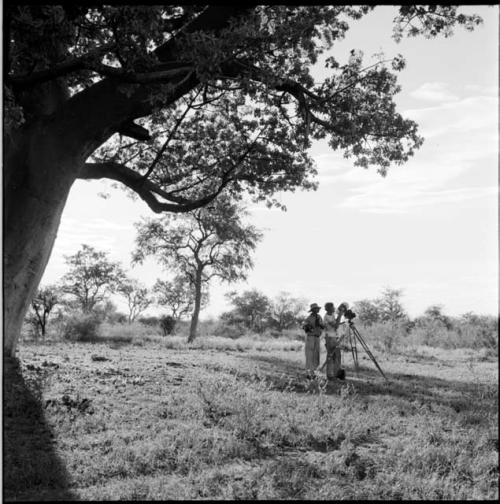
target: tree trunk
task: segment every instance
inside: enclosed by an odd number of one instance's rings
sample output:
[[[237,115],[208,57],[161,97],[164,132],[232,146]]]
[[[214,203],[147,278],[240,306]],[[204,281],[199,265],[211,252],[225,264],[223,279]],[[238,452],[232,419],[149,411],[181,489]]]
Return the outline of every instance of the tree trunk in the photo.
[[[65,154],[66,144],[64,136],[55,128],[44,127],[40,123],[24,131],[14,139],[9,139],[5,149],[4,168],[4,264],[4,286],[3,290],[4,308],[4,355],[14,356],[24,317],[41,279],[50,256],[57,233],[61,217],[69,192],[78,172],[81,161]]]
[[[41,329],[41,333],[42,339],[46,340],[45,339],[46,332],[46,328],[47,320],[46,315],[44,312],[43,322],[42,320]]]
[[[202,279],[202,273],[201,269],[198,269],[196,274],[195,283],[195,296],[194,309],[193,314],[191,319],[190,332],[188,339],[188,343],[193,342],[197,335],[197,330],[199,315],[201,307],[201,301]]]

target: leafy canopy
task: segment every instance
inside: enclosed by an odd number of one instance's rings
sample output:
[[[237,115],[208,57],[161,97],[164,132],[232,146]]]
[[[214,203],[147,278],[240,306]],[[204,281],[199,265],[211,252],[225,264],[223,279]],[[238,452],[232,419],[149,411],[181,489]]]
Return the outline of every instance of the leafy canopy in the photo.
[[[346,36],[350,24],[368,13],[374,6],[316,5],[309,6],[263,5],[146,5],[8,5],[5,14],[6,41],[5,120],[8,136],[55,113],[60,117],[78,103],[86,103],[89,119],[99,114],[96,129],[84,143],[91,157],[78,173],[81,178],[109,178],[127,186],[155,211],[185,212],[207,204],[224,191],[236,197],[242,189],[274,205],[274,191],[315,188],[313,163],[305,152],[311,141],[326,138],[333,149],[340,149],[359,166],[374,165],[383,176],[390,165],[404,163],[422,143],[416,124],[397,113],[393,97],[399,92],[396,75],[405,65],[401,55],[366,63],[362,54],[354,49],[344,65],[331,56],[326,62],[330,75],[322,82],[315,82],[310,71],[319,56]],[[460,14],[456,5],[424,6],[400,6],[394,21],[394,38],[399,41],[404,35],[449,36],[457,25],[470,30],[482,21],[478,16]],[[99,110],[91,105],[99,99]]]
[[[187,279],[192,286],[208,283],[211,279],[216,277],[226,282],[232,282],[246,278],[246,273],[253,265],[251,254],[262,237],[262,233],[252,225],[245,224],[242,219],[245,213],[242,208],[227,198],[220,198],[206,207],[181,215],[176,214],[166,215],[158,219],[144,219],[137,224],[136,250],[133,255],[133,262],[142,262],[146,256],[153,255],[167,269],[174,270]]]
[[[117,291],[126,299],[128,310],[128,322],[131,323],[153,303],[153,299],[148,288],[135,279],[128,278],[124,278],[117,287]]]
[[[153,286],[153,290],[156,295],[156,301],[158,305],[165,307],[169,309],[174,320],[180,320],[186,315],[193,311],[195,300],[194,292],[186,277],[178,275],[171,280],[164,280],[158,279]],[[204,290],[201,297],[201,307],[204,307],[208,302],[208,293]]]
[[[117,291],[120,287],[125,279],[125,275],[119,263],[111,261],[105,252],[99,251],[88,245],[82,244],[81,249],[74,254],[65,257],[66,264],[69,266],[69,270],[63,277],[61,281],[62,286],[61,288],[64,293],[72,295],[77,305],[85,312],[89,312],[93,310],[97,304],[105,300],[109,294]]]

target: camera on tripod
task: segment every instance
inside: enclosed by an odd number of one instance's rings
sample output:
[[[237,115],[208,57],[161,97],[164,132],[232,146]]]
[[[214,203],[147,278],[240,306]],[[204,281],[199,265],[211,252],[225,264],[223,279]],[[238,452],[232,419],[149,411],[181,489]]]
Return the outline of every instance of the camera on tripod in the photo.
[[[348,321],[349,322],[351,322],[356,316],[355,312],[352,311],[349,307],[348,303],[343,302],[339,305],[338,309],[340,314],[344,316]]]

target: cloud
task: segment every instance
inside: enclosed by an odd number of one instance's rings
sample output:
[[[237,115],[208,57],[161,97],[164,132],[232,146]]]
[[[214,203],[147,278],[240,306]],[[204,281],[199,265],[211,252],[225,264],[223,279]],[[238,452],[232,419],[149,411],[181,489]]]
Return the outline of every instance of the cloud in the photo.
[[[338,180],[338,177],[347,174],[352,168],[352,160],[345,158],[342,153],[338,151],[336,152],[330,149],[330,152],[313,156],[316,163],[318,174],[316,178],[321,185],[329,184]]]
[[[465,98],[453,103],[447,103],[436,106],[416,109],[408,109],[403,112],[404,116],[414,120],[419,124],[420,133],[427,138],[445,134],[466,133],[483,129],[489,129],[498,131],[498,96],[476,96]]]
[[[50,264],[59,269],[64,261],[64,255],[71,255],[77,252],[80,248],[82,244],[87,244],[97,249],[110,253],[113,259],[121,254],[118,248],[118,242],[120,238],[119,233],[121,231],[131,230],[132,227],[121,224],[102,218],[94,218],[86,220],[81,220],[70,217],[63,216],[50,260]]]
[[[407,110],[404,115],[417,121],[425,138],[424,144],[406,164],[390,167],[387,178],[380,178],[374,166],[366,170],[352,166],[343,172],[329,173],[326,178],[329,184],[336,184],[346,197],[337,200],[338,207],[355,208],[367,212],[407,212],[432,205],[451,204],[497,194],[498,138],[498,98],[493,96],[474,96],[450,103],[419,109]]]
[[[262,206],[254,205],[256,206],[249,207],[248,210],[250,212],[278,212],[282,213],[282,211],[280,208],[272,207],[268,208],[267,206]]]
[[[464,90],[473,92],[477,95],[487,95],[497,97],[498,95],[498,87],[496,86],[488,86],[473,84],[468,84],[464,86]]]
[[[441,82],[428,82],[430,83],[425,83],[413,91],[409,93],[410,96],[417,99],[428,101],[435,101],[439,102],[450,101],[454,101],[459,100],[457,96],[448,90],[448,84]]]
[[[371,186],[370,190],[365,190],[347,199],[338,206],[348,208],[356,208],[364,212],[377,213],[407,213],[416,209],[446,204],[454,204],[479,198],[487,198],[498,194],[498,189],[491,187],[474,187],[453,189],[431,190],[424,186],[416,187],[407,187],[399,192],[384,188]]]
[[[349,172],[337,176],[336,184],[345,186],[345,198],[337,203],[338,207],[358,209],[365,212],[387,213],[392,212],[401,213],[433,205],[450,204],[482,197],[488,197],[497,193],[496,172],[497,150],[488,148],[480,143],[463,141],[452,148],[437,149],[431,145],[428,151],[423,151],[421,156],[410,160],[407,164],[392,168],[384,179],[373,170],[365,170],[353,167]],[[466,177],[461,179],[461,187],[456,185],[460,177]],[[473,179],[469,174],[475,170]]]
[[[425,187],[430,189],[439,187],[475,167],[479,169],[477,163],[481,162],[481,170],[489,169],[493,162],[497,163],[498,151],[498,98],[494,96],[474,96],[451,103],[417,109],[409,109],[403,112],[404,116],[416,120],[419,125],[420,132],[425,138],[424,144],[405,165],[390,167],[388,177],[383,180],[374,167],[367,169],[353,166],[353,160],[344,158],[341,152],[322,153],[314,156],[318,166],[318,180],[321,186],[336,184],[354,184],[365,187],[375,184],[396,185],[399,191],[404,184],[417,184],[426,183]]]

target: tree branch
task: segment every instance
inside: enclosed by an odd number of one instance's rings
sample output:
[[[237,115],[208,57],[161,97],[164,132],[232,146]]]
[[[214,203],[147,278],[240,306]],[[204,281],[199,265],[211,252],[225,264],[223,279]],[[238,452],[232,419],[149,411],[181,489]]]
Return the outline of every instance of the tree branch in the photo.
[[[176,122],[174,126],[167,137],[167,138],[163,145],[160,149],[155,158],[146,172],[143,177],[144,181],[148,179],[149,175],[150,175],[161,158],[171,140],[189,111],[193,103],[199,95],[199,90],[194,97],[190,101],[186,108],[180,117]]]
[[[65,76],[73,72],[93,68],[89,60],[107,52],[115,48],[115,43],[102,46],[89,53],[79,57],[69,59],[47,69],[34,72],[29,74],[6,76],[6,80],[7,84],[11,84],[17,87],[27,87],[31,86],[52,80],[56,78]]]
[[[174,198],[156,185],[149,181],[144,182],[141,175],[133,170],[121,164],[113,162],[106,162],[102,163],[87,163],[83,166],[78,178],[83,179],[95,179],[108,178],[124,184],[136,193],[156,213],[167,211],[178,213],[187,212],[206,205],[212,201],[218,196],[231,180],[229,177],[224,177],[219,186],[214,192],[194,200],[188,200],[185,198]],[[176,204],[161,202],[156,198],[154,193],[160,195],[166,199],[172,201],[180,201]]]
[[[119,134],[133,138],[140,141],[147,141],[151,139],[151,135],[149,131],[145,128],[137,124],[132,121],[126,121],[122,125],[117,131]]]

